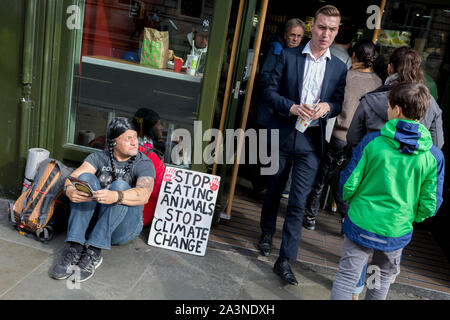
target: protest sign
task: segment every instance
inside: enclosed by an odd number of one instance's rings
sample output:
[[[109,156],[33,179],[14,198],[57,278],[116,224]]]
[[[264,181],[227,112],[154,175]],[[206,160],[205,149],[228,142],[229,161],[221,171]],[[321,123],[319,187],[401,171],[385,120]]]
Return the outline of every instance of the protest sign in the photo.
[[[220,177],[212,175],[174,167],[166,167],[163,180],[160,191],[156,208],[149,235],[148,244],[154,246],[201,256],[205,255],[206,248],[213,216],[217,196],[220,183]]]

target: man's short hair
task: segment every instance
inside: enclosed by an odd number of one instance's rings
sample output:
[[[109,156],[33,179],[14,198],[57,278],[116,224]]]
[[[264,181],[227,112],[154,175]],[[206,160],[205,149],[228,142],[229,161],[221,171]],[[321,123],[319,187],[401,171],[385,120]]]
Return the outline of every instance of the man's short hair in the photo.
[[[291,18],[293,19],[288,20],[285,25],[285,31],[286,35],[292,28],[300,26],[303,30],[304,32],[306,29],[306,25],[301,19],[295,18]]]
[[[315,15],[315,21],[320,13],[324,15],[333,17],[337,17],[341,18],[341,15],[339,11],[335,6],[330,5],[326,5],[318,9]]]
[[[428,88],[424,84],[417,82],[407,82],[405,83],[401,83],[395,86],[389,93],[388,99],[391,107],[394,108],[396,105],[402,108],[402,112],[405,117],[409,119],[416,120],[421,120],[425,115],[430,104],[430,94]]]

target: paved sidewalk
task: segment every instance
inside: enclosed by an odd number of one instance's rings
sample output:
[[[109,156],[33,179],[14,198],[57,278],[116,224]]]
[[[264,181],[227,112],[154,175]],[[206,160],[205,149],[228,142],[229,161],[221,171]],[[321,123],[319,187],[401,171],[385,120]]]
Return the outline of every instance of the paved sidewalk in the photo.
[[[6,200],[0,200],[0,300],[20,299],[49,299],[64,300],[79,299],[83,300],[148,299],[193,300],[277,300],[282,299],[329,300],[334,273],[326,270],[318,269],[313,266],[297,262],[291,264],[300,284],[298,287],[284,285],[272,271],[274,257],[263,257],[255,252],[209,241],[205,257],[201,257],[153,247],[146,245],[149,228],[145,228],[139,237],[127,245],[114,247],[109,251],[103,251],[103,263],[97,270],[93,278],[76,286],[64,280],[53,280],[48,275],[48,271],[55,259],[65,246],[63,234],[58,235],[47,245],[20,235],[11,228],[7,220]],[[416,300],[425,298],[409,293],[406,288],[393,286],[387,299],[404,300]]]

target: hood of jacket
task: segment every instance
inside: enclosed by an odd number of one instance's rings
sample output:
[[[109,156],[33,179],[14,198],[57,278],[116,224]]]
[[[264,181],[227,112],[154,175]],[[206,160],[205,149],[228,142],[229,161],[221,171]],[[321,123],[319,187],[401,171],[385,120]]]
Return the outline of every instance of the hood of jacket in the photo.
[[[394,149],[404,154],[416,154],[430,150],[433,144],[430,132],[421,124],[419,122],[411,120],[406,120],[394,119],[387,122],[380,131],[381,136],[385,137],[389,144]]]
[[[387,110],[388,106],[388,91],[382,91],[380,92],[374,92],[363,96],[366,101],[365,102],[369,110],[367,111],[376,114],[383,122],[387,122],[388,120]]]

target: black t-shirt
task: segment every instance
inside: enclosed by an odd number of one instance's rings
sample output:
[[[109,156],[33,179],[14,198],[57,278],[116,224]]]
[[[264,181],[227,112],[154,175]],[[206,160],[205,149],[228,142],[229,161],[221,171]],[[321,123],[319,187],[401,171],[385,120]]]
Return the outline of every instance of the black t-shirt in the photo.
[[[137,179],[141,177],[150,177],[155,178],[156,174],[152,161],[140,152],[139,151],[130,169],[129,174],[125,175],[125,169],[128,164],[128,161],[119,162],[114,157],[114,164],[116,171],[117,180],[123,180],[129,184],[131,188],[135,188]],[[112,169],[108,150],[104,150],[93,153],[86,157],[85,161],[91,164],[96,170],[96,175],[98,178],[103,189],[108,188],[113,181]]]

